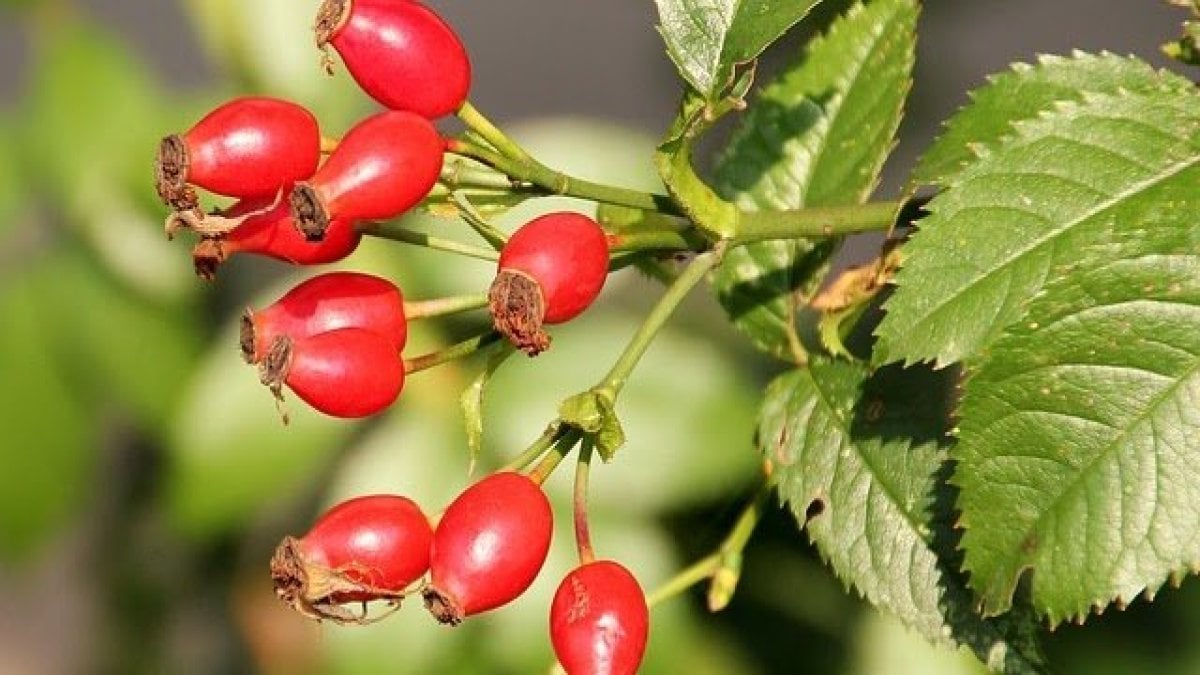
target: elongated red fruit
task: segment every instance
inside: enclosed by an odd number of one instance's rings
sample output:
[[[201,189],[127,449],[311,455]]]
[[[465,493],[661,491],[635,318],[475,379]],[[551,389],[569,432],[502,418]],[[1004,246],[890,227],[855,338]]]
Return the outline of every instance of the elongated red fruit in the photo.
[[[281,201],[261,214],[251,216],[231,231],[221,236],[202,238],[193,249],[193,262],[197,275],[206,279],[213,279],[220,265],[237,253],[261,255],[296,265],[315,265],[331,263],[344,259],[354,252],[361,241],[362,235],[350,221],[339,219],[331,222],[320,242],[309,241],[297,230],[288,203]],[[233,218],[260,209],[270,207],[270,198],[241,201],[222,215]]]
[[[570,572],[559,585],[552,602],[550,613],[550,635],[556,656],[568,675],[635,675],[643,659],[649,631],[649,613],[643,590],[630,572],[617,562],[605,560],[586,564]]]
[[[273,341],[266,357],[260,365],[262,382],[279,396],[285,384],[299,397],[317,410],[331,416],[345,418],[359,418],[378,413],[395,401],[403,387],[405,372],[400,356],[392,340],[378,333],[359,328],[342,328],[296,339],[283,335]]]
[[[273,197],[285,186],[314,175],[320,159],[320,133],[317,121],[308,110],[292,102],[266,97],[244,97],[232,100],[214,110],[184,134],[167,136],[160,144],[156,166],[157,190],[165,203],[181,210],[197,208],[196,194],[189,184],[223,195],[242,198]]]
[[[309,240],[321,240],[333,220],[365,221],[386,220],[399,216],[425,198],[436,183],[442,169],[444,141],[429,121],[413,113],[387,111],[367,118],[349,131],[311,180],[297,184],[289,196],[292,214],[299,229]]]
[[[464,46],[452,29],[430,8],[412,0],[325,0],[318,13],[316,24],[317,47],[330,45],[339,52],[348,70],[364,91],[389,109],[410,111],[434,119],[455,112],[466,99],[471,81],[471,66]]]
[[[550,347],[550,338],[542,328],[543,324],[555,324],[570,320],[585,310],[599,295],[608,274],[609,254],[607,238],[598,223],[585,215],[571,212],[557,212],[544,215],[525,224],[514,233],[501,252],[497,274],[489,293],[489,303],[495,327],[517,347],[533,356]]]
[[[376,333],[387,339],[397,355],[405,346],[408,332],[402,292],[396,285],[386,279],[363,273],[340,271],[318,275],[294,287],[273,304],[259,311],[248,310],[243,317],[241,333],[241,349],[247,362],[256,363],[266,356],[272,344],[282,335],[295,340],[343,328],[358,328]]]
[[[431,583],[424,593],[426,607],[441,623],[456,625],[464,618],[502,606],[520,596],[533,582],[545,561],[552,537],[553,519],[550,504],[539,486],[523,474],[501,472],[484,478],[460,494],[447,508],[435,531],[430,557]]]
[[[300,538],[285,537],[271,560],[271,573],[276,593],[282,600],[306,616],[344,622],[358,617],[340,606],[346,603],[379,600],[395,602],[404,597],[406,589],[428,570],[432,528],[418,505],[406,497],[393,495],[371,495],[351,499],[335,506],[320,517],[306,535]]]

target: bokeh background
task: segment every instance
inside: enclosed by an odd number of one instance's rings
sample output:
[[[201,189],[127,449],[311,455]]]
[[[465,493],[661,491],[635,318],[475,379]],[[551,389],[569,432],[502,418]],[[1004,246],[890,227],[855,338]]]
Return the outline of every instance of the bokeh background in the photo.
[[[468,362],[413,377],[395,409],[365,425],[329,420],[292,405],[293,424],[282,427],[270,397],[236,355],[236,316],[246,305],[263,306],[308,273],[270,262],[234,259],[211,285],[192,277],[187,242],[166,243],[149,177],[157,138],[185,127],[222,99],[249,91],[291,98],[311,106],[335,135],[373,108],[344,75],[324,77],[308,32],[316,0],[0,0],[0,372],[0,674],[139,673],[543,673],[551,663],[543,609],[572,556],[569,530],[560,527],[551,561],[532,591],[511,606],[452,630],[435,626],[415,602],[385,622],[362,630],[316,626],[285,609],[272,595],[265,564],[281,535],[302,532],[322,508],[349,495],[381,491],[410,494],[435,512],[470,480],[457,396],[480,364]],[[602,554],[622,559],[649,588],[718,544],[759,471],[749,437],[759,390],[778,367],[754,355],[726,328],[712,301],[697,297],[663,334],[630,384],[621,409],[631,441],[617,461],[594,472],[596,542]],[[548,163],[593,178],[654,189],[649,152],[673,111],[679,87],[657,37],[651,0],[458,2],[431,2],[460,30],[476,65],[473,100]],[[645,673],[779,674],[790,673],[977,673],[971,657],[935,649],[863,605],[824,568],[786,514],[772,510],[748,551],[742,588],[729,611],[710,617],[698,592],[657,607]],[[916,84],[900,144],[880,190],[887,196],[968,90],[1011,62],[1075,48],[1133,53],[1160,64],[1156,46],[1175,35],[1183,14],[1155,0],[933,0],[924,14]],[[496,376],[487,405],[486,470],[536,437],[563,396],[590,385],[603,373],[655,295],[654,282],[623,273],[587,318],[556,333],[555,349],[535,361],[513,360]],[[1200,673],[1200,592],[1190,580],[1181,589],[1051,634],[1046,643],[1057,672],[1069,673]],[[373,240],[341,267],[389,275],[413,298],[483,290],[491,274],[487,265]],[[410,349],[414,354],[471,334],[483,325],[477,316],[419,326]],[[769,52],[765,73],[797,54],[803,30]],[[426,220],[413,224],[455,237],[468,233],[454,222]],[[549,486],[566,515],[564,476]],[[510,223],[549,206],[540,202],[510,215]],[[846,258],[869,256],[870,242],[859,242]],[[830,1],[814,27],[845,2]]]

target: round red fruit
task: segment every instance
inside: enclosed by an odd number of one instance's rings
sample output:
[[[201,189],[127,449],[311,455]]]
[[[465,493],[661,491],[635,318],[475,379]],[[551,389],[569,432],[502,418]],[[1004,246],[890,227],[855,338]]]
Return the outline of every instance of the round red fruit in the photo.
[[[160,143],[156,165],[156,183],[159,194],[165,203],[180,210],[195,209],[198,205],[192,185],[223,195],[242,198],[273,197],[288,184],[311,177],[316,170],[320,159],[320,133],[317,121],[308,110],[292,102],[266,97],[245,97],[233,100],[215,109],[184,134],[167,136]]]
[[[377,333],[388,341],[397,355],[406,344],[407,330],[403,294],[392,282],[369,274],[339,271],[320,275],[307,280],[293,288],[273,304],[259,311],[248,310],[242,319],[241,346],[243,355],[248,363],[257,363],[266,356],[272,344],[282,335],[294,340],[344,328],[358,328]]]
[[[434,119],[455,112],[466,99],[471,81],[471,66],[464,46],[452,29],[434,12],[423,4],[410,0],[325,0],[318,13],[316,24],[317,45],[322,48],[330,45],[339,52],[348,70],[364,91],[388,108],[409,111]]]
[[[432,529],[427,518],[413,501],[405,497],[392,495],[372,495],[351,499],[335,506],[320,517],[303,538],[285,537],[271,560],[271,573],[277,596],[303,614],[317,619],[354,620],[355,615],[340,606],[346,603],[378,600],[397,601],[404,597],[406,589],[428,570]]]
[[[440,622],[453,625],[467,617],[505,605],[521,595],[533,582],[545,561],[552,537],[553,523],[551,507],[540,486],[523,474],[501,472],[483,479],[460,494],[446,510],[435,530],[430,559],[431,581],[424,594],[426,606]]]
[[[285,384],[299,397],[315,409],[331,416],[343,418],[357,418],[379,413],[395,401],[403,387],[405,372],[400,356],[392,340],[378,333],[359,328],[342,328],[305,337],[294,338],[284,335],[274,340],[260,366],[262,381],[279,397]]]
[[[543,324],[556,324],[570,320],[585,310],[599,295],[608,274],[609,254],[607,237],[597,222],[584,215],[571,212],[549,213],[530,221],[515,232],[501,251],[498,273],[490,289],[489,302],[495,327],[516,346],[532,356],[548,348],[550,339],[542,328]]]
[[[412,113],[387,110],[365,119],[348,132],[336,149],[309,181],[296,184],[290,195],[291,212],[300,231],[310,240],[320,240],[334,220],[365,221],[387,220],[399,216],[425,198],[438,180],[443,162],[444,141],[429,121]]]
[[[213,279],[220,265],[235,253],[257,254],[297,265],[316,265],[336,262],[349,256],[359,246],[362,236],[350,221],[336,220],[330,223],[322,240],[318,242],[309,241],[296,229],[288,203],[281,201],[272,207],[270,199],[242,200],[221,215],[228,218],[236,218],[261,209],[261,213],[253,214],[231,231],[217,237],[205,237],[193,248],[193,262],[197,274],[204,279]]]
[[[570,572],[559,585],[551,605],[550,618],[551,640],[556,656],[568,675],[635,675],[644,655],[649,629],[649,611],[642,588],[626,568],[616,562],[605,560],[588,563]]]

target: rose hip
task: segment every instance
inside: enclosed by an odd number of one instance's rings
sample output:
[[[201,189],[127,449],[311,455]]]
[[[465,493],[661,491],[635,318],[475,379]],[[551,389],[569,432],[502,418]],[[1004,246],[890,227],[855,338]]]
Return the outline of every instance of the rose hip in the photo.
[[[607,277],[609,258],[607,238],[598,223],[585,215],[569,212],[558,212],[542,216],[527,223],[516,231],[501,251],[497,274],[489,293],[489,303],[495,327],[517,347],[533,356],[548,348],[551,339],[542,329],[543,324],[556,324],[570,320],[582,312],[596,299]]]
[[[264,97],[245,97],[232,100],[209,113],[187,132],[166,137],[160,143],[156,165],[156,184],[159,195],[165,203],[179,210],[196,209],[199,203],[191,184],[222,195],[242,198],[273,197],[286,185],[313,176],[320,159],[320,132],[316,118],[303,107],[287,101]]]
[[[470,62],[464,46],[452,29],[433,11],[421,3],[409,0],[325,0],[319,11],[316,23],[316,38],[318,47],[329,45],[339,52],[348,70],[364,91],[389,109],[410,111],[431,119],[454,112],[466,100],[471,78]]]
[[[550,616],[550,634],[555,653],[560,663],[569,675],[635,675],[643,658],[649,631],[649,613],[643,590],[630,572],[617,562],[603,560],[586,564],[570,572],[559,585],[551,605]]]
[[[430,558],[431,582],[424,594],[426,607],[442,623],[456,625],[464,618],[502,606],[522,594],[533,582],[545,561],[552,537],[553,521],[551,507],[540,486],[523,474],[504,472],[486,477],[464,491],[449,505],[435,530]]]
[[[271,345],[282,335],[294,340],[343,328],[359,328],[379,334],[388,340],[397,354],[404,348],[408,334],[403,295],[399,288],[386,279],[362,273],[339,271],[316,276],[294,287],[273,304],[259,311],[248,310],[243,317],[241,336],[242,353],[248,363],[257,363],[265,357]]]
[[[363,221],[387,220],[399,216],[426,197],[439,178],[443,161],[444,141],[428,120],[409,112],[387,111],[367,118],[350,130],[310,181],[298,183],[292,191],[289,200],[296,225],[306,238],[320,241],[334,220]]]
[[[304,337],[292,338],[283,334],[274,340],[260,366],[260,379],[281,399],[282,386],[286,384],[297,396],[319,411],[334,417],[357,418],[375,414],[385,409],[395,401],[403,387],[405,376],[404,366],[393,340],[375,332],[359,328],[343,328]]]
[[[428,568],[432,528],[419,507],[407,497],[391,495],[372,495],[351,499],[335,506],[320,517],[306,535],[300,538],[284,537],[271,562],[271,573],[277,595],[302,614],[318,619],[353,622],[353,616],[339,605],[346,603],[378,600],[397,601],[404,597],[407,587],[424,575]]]

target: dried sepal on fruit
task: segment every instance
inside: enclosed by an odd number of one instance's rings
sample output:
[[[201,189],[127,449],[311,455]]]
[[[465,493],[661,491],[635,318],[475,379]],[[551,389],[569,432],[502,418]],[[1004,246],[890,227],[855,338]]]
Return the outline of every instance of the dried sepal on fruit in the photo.
[[[489,292],[489,305],[495,328],[526,354],[535,356],[549,347],[550,338],[542,325],[562,323],[582,313],[599,295],[608,274],[609,254],[607,236],[596,221],[582,214],[570,212],[555,212],[531,220],[516,231],[501,250],[497,273]]]
[[[426,516],[412,500],[398,495],[369,495],[348,500],[333,507],[318,519],[308,533],[301,538],[285,537],[277,548],[270,565],[272,581],[278,597],[303,615],[316,619],[352,624],[368,622],[364,613],[353,613],[344,604],[383,601],[396,605],[428,569],[432,529]]]

